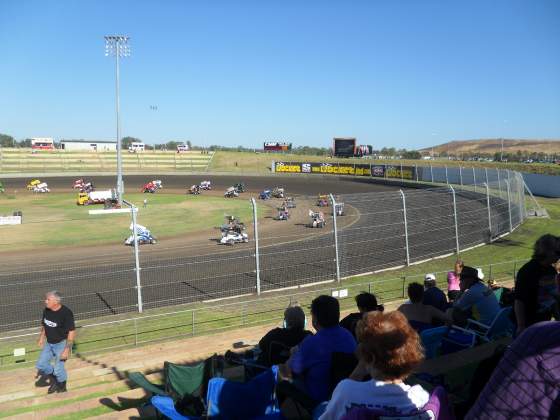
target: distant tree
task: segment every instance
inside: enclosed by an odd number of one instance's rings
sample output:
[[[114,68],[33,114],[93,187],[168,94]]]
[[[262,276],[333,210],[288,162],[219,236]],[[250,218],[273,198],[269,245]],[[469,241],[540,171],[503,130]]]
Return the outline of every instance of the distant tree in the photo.
[[[32,143],[31,139],[27,138],[18,142],[16,142],[17,147],[28,148],[30,148],[32,144]]]
[[[128,149],[132,142],[142,142],[142,140],[134,137],[133,137],[128,136],[121,139],[121,143],[122,149]]]
[[[405,151],[401,153],[401,155],[404,159],[421,159],[421,153],[417,151]]]
[[[192,149],[192,144],[190,140],[187,140],[186,143],[187,147],[188,145],[189,150]]]
[[[0,146],[5,147],[14,147],[15,145],[15,140],[12,136],[5,134],[1,134],[0,132]]]
[[[180,144],[182,144],[176,141],[170,141],[168,142],[167,142],[165,146],[166,146],[167,150],[176,150],[178,145]]]

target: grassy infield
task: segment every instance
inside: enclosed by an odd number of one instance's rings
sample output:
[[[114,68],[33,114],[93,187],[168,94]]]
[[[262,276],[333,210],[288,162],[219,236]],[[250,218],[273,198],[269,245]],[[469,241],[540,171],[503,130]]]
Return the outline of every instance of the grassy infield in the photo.
[[[111,346],[125,347],[148,341],[203,334],[249,325],[277,323],[289,301],[296,300],[303,305],[309,304],[312,298],[323,291],[328,293],[334,288],[348,288],[348,298],[341,299],[342,309],[351,309],[354,305],[351,297],[363,290],[370,290],[375,293],[385,302],[402,298],[404,289],[409,282],[420,280],[425,272],[442,272],[437,278],[444,279],[443,273],[452,267],[455,257],[451,256],[398,270],[344,280],[340,286],[332,283],[301,291],[292,290],[292,296],[285,294],[268,295],[263,299],[210,305],[198,304],[173,308],[178,314],[140,319],[135,323],[128,321],[108,327],[80,329],[77,351],[81,353],[100,352]],[[560,199],[539,199],[540,203],[547,208],[551,219],[530,219],[509,236],[492,244],[467,251],[461,255],[467,264],[483,267],[486,274],[490,275],[489,264],[493,264],[491,276],[502,281],[512,280],[516,269],[522,263],[513,261],[525,260],[530,256],[532,244],[536,238],[545,233],[560,234]],[[185,222],[180,228],[166,227],[163,221],[161,227],[164,236],[187,231],[205,219],[211,227],[221,222],[224,211],[230,211],[233,201],[228,203],[228,210],[216,206],[203,218],[191,221],[185,214],[185,206],[193,206],[199,212],[208,212],[206,206],[196,207],[191,197],[157,195],[149,197],[154,209],[141,210],[142,221],[147,220],[156,225],[163,205],[170,214]],[[70,227],[65,234],[69,238],[78,238],[77,243],[84,243],[79,239],[80,225],[85,217],[82,209],[77,209],[55,195],[35,197],[27,203],[30,220],[39,220],[46,211],[53,214],[52,218],[77,219],[69,224],[77,224],[78,228]],[[36,350],[32,339],[25,339],[0,344],[0,355],[9,355],[14,347],[27,346],[30,361],[34,358]],[[80,413],[80,418],[112,411],[107,407],[100,407]],[[28,363],[14,365],[12,356],[4,356],[2,360],[2,369],[11,369]],[[10,197],[2,197],[0,201],[0,214],[12,206]],[[171,307],[146,312],[151,315],[170,313]],[[26,407],[10,413],[1,413],[0,417],[30,411],[32,407]],[[108,239],[100,231],[99,236],[90,238],[94,242]],[[69,403],[96,397],[92,394],[66,402]],[[62,239],[46,238],[48,245],[55,245]],[[127,232],[128,220],[122,217],[123,232]],[[247,206],[243,204],[236,212],[242,216]],[[34,406],[32,410],[47,409],[49,405]],[[130,198],[140,203],[142,197],[139,193],[137,197]],[[214,205],[218,206],[225,201],[217,198]],[[73,200],[74,194],[68,194],[68,201]],[[118,240],[122,240],[123,234],[118,232]],[[35,235],[32,230],[25,235]],[[17,203],[24,206],[18,197]],[[193,331],[193,309],[195,322]],[[0,242],[8,241],[6,236]]]

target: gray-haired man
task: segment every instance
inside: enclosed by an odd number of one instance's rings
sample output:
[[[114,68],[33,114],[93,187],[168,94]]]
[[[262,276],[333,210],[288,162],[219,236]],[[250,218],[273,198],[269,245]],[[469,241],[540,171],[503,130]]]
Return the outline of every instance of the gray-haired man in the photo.
[[[67,375],[64,364],[70,355],[75,336],[75,330],[74,317],[72,311],[61,303],[61,295],[55,291],[50,291],[45,296],[45,307],[42,318],[42,326],[38,344],[42,349],[36,367],[40,376],[35,385],[38,387],[49,386],[48,393],[62,392],[66,392],[66,387]],[[50,362],[54,359],[54,367]]]

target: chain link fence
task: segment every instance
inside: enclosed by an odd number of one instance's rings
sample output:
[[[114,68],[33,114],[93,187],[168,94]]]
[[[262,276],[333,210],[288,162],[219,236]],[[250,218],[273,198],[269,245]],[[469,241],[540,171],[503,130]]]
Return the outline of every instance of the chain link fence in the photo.
[[[247,204],[255,208],[253,220],[247,227],[250,242],[229,247],[217,247],[215,241],[182,247],[181,256],[168,256],[164,251],[153,254],[139,252],[138,263],[130,253],[118,260],[109,251],[105,256],[96,254],[91,261],[73,261],[70,254],[68,264],[53,267],[48,261],[39,262],[31,260],[9,268],[0,262],[0,327],[3,332],[37,326],[44,291],[56,289],[63,294],[65,303],[73,309],[77,319],[119,315],[148,309],[248,295],[259,295],[282,289],[341,279],[420,262],[431,258],[454,253],[459,254],[470,247],[489,242],[515,229],[527,217],[524,182],[518,172],[457,168],[435,168],[413,172],[419,183],[416,189],[408,188],[398,191],[328,196],[328,207],[317,208],[317,197],[297,196],[298,210],[308,222],[288,228],[290,222],[286,222],[286,231],[259,231],[256,207],[261,206],[254,200]],[[322,211],[325,224],[323,228],[311,227],[311,217],[306,216],[307,210]],[[332,210],[340,203],[344,203],[344,215],[338,215]],[[120,218],[120,229],[127,229],[131,219]],[[392,171],[401,179],[404,169]]]

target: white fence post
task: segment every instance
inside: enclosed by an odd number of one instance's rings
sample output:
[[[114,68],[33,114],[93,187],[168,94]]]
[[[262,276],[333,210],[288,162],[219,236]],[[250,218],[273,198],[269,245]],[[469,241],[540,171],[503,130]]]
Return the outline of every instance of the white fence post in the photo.
[[[260,266],[259,249],[258,221],[257,220],[257,207],[255,199],[251,197],[251,201],[253,212],[253,221],[255,241],[255,253],[256,275],[256,287],[257,295],[261,294]]]
[[[476,168],[472,167],[473,179],[474,191],[476,194],[476,176],[475,169]]]
[[[513,230],[512,217],[511,210],[510,191],[510,184],[509,180],[505,180],[507,193],[508,214],[509,216],[509,232],[512,232]]]
[[[490,242],[492,242],[493,238],[492,232],[491,213],[490,198],[489,187],[487,183],[484,183],[486,190],[487,214],[488,212],[488,222],[489,234]]]
[[[414,165],[415,171],[415,175],[417,183],[419,179],[418,174],[418,168],[416,164]]]
[[[333,212],[333,227],[334,237],[335,251],[336,273],[336,277],[337,283],[341,281],[340,273],[339,254],[338,240],[337,219],[336,202],[334,198],[333,194],[329,194],[331,201]]]
[[[450,184],[449,188],[451,189],[453,202],[453,208],[454,220],[455,230],[456,250],[456,254],[459,255],[460,253],[459,237],[458,226],[457,214],[456,203],[456,196],[454,188]]]
[[[463,184],[462,169],[461,165],[459,165],[459,173],[460,185],[462,186]]]
[[[401,161],[400,166],[401,183],[402,182],[404,181],[403,172],[403,166]]]
[[[133,229],[134,252],[135,256],[135,265],[136,281],[138,312],[143,313],[143,303],[141,287],[141,282],[139,258],[138,240],[137,233],[137,223],[136,214],[138,210],[137,207],[125,200],[122,202],[130,207]]]
[[[487,168],[484,168],[485,174],[485,182],[488,186],[488,173]]]
[[[446,164],[445,169],[445,174],[446,184],[449,185],[448,172],[448,168]]]
[[[406,202],[405,195],[402,189],[399,191],[401,195],[403,208],[404,231],[405,235],[405,239],[406,259],[406,266],[410,265],[409,245],[408,234],[407,217]]]
[[[430,164],[431,181],[431,183],[434,183],[434,179],[433,170],[432,164]]]

